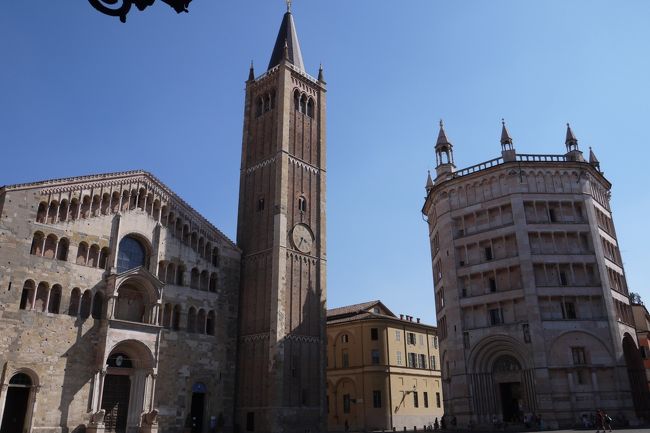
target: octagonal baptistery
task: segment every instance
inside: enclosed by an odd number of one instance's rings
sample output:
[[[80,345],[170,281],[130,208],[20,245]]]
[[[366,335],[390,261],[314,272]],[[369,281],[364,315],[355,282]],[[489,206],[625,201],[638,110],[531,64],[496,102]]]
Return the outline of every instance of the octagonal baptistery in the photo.
[[[211,426],[227,428],[232,424],[240,251],[230,240],[154,176],[142,171],[137,171],[53,180],[0,188],[0,420],[2,433],[27,431],[60,432],[85,427],[88,432],[180,431],[188,425],[199,431],[207,431]]]
[[[441,124],[436,150],[437,162],[435,182],[429,175],[423,213],[428,219],[441,358],[445,414],[456,418],[459,426],[476,425],[491,426],[493,421],[518,424],[541,416],[542,426],[567,426],[580,423],[584,414],[591,415],[597,407],[632,422],[648,414],[648,391],[640,363],[624,271],[610,209],[610,183],[600,170],[599,162],[590,150],[589,162],[584,160],[572,131],[568,127],[566,141],[567,153],[559,155],[533,155],[517,154],[504,123],[502,130],[502,157],[461,170],[455,169],[452,146]]]

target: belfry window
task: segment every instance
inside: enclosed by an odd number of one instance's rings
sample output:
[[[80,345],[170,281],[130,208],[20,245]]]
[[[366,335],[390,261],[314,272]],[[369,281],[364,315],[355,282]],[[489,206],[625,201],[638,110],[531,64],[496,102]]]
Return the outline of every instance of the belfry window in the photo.
[[[123,238],[119,245],[119,248],[117,262],[117,267],[118,273],[124,272],[128,270],[142,266],[145,266],[146,256],[146,251],[140,242],[132,237],[128,236]]]
[[[305,213],[307,210],[307,201],[305,197],[304,196],[300,196],[298,199],[298,208],[301,213]]]

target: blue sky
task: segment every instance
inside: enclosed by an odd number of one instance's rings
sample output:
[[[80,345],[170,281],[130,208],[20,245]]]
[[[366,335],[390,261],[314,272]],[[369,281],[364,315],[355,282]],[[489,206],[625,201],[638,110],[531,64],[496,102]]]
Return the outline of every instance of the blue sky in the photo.
[[[592,0],[528,1],[515,0],[473,1],[295,0],[293,8],[307,70],[314,76],[323,62],[328,88],[328,303],[333,306],[381,298],[394,312],[410,314],[432,324],[435,316],[427,228],[420,214],[427,170],[435,164],[433,149],[439,119],[443,117],[459,168],[499,156],[500,118],[505,117],[519,153],[564,153],[565,122],[570,121],[584,151],[592,145],[608,178],[613,182],[613,210],[630,288],[650,300],[647,260],[650,170],[650,84],[650,1],[617,2]],[[189,14],[177,15],[160,0],[142,13],[133,8],[126,24],[98,13],[86,1],[6,1],[0,12],[0,184],[141,168],[151,171],[231,237],[235,237],[244,88],[251,58],[259,75],[266,68],[285,6],[282,0],[192,1]]]

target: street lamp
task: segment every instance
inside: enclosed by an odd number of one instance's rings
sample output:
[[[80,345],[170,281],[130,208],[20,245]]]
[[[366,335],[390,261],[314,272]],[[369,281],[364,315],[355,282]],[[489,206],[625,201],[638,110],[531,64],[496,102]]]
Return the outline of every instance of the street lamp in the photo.
[[[119,17],[121,22],[126,22],[126,16],[129,12],[132,6],[134,5],[141,11],[152,5],[156,0],[88,0],[91,5],[100,12],[110,16]],[[161,0],[175,10],[177,13],[188,12],[187,7],[192,0]]]

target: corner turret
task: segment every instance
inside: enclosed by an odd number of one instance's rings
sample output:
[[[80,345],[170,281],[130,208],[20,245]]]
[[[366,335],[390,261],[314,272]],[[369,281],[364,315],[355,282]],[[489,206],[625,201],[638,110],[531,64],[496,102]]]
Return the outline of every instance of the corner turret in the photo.
[[[451,177],[451,175],[456,169],[453,158],[453,146],[447,137],[444,128],[443,121],[440,119],[440,129],[435,147],[436,157],[436,170],[437,178],[443,177]]]

